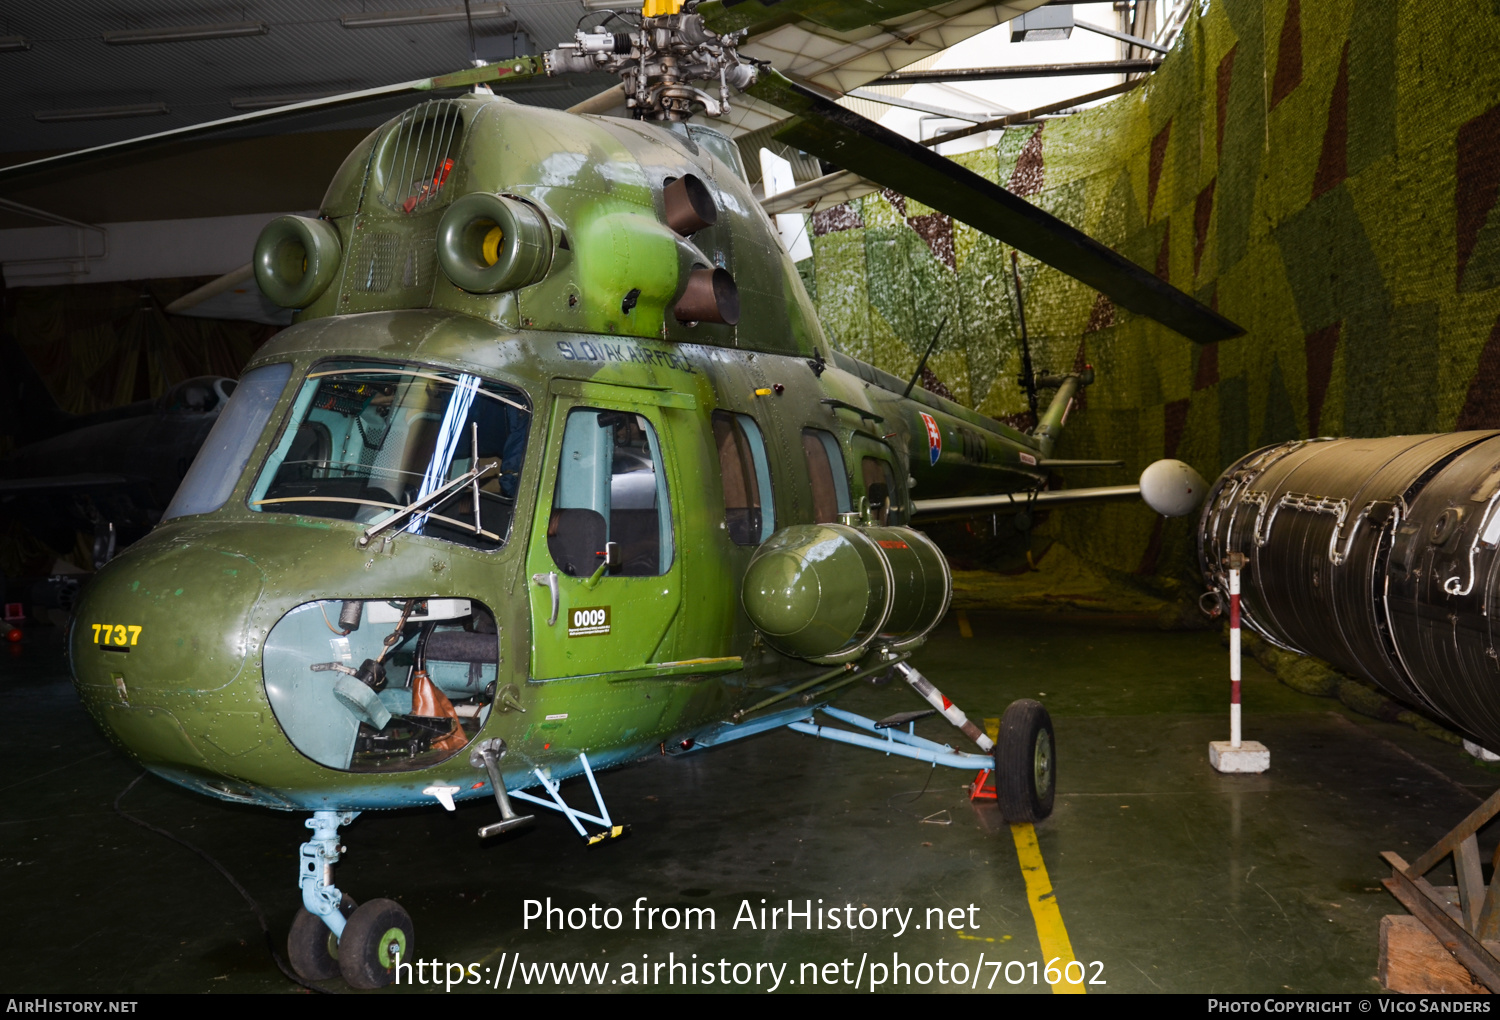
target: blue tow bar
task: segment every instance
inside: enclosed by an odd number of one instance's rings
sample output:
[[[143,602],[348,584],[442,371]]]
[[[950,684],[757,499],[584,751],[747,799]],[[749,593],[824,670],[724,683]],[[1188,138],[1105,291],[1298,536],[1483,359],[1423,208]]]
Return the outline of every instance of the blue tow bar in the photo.
[[[795,721],[788,724],[789,729],[802,733],[930,763],[965,770],[993,770],[995,766],[992,756],[956,751],[947,745],[891,728],[879,729],[874,721],[845,710],[824,706],[819,710],[827,715],[874,735],[830,727],[809,721]]]

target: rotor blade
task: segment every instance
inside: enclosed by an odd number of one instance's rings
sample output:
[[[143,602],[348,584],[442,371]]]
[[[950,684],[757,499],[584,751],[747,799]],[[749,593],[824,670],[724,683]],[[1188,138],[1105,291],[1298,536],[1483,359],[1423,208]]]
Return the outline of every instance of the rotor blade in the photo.
[[[752,35],[788,21],[805,20],[841,33],[850,33],[870,25],[896,22],[903,18],[944,7],[942,0],[707,0],[696,9],[710,29],[721,36],[746,29]],[[1007,6],[1013,8],[1011,18],[1027,9],[1042,5],[1047,0],[1012,0]]]
[[[625,110],[626,99],[622,83],[617,83],[609,88],[568,108],[566,112],[580,114],[606,115],[617,109]]]
[[[791,212],[807,212],[818,211],[847,202],[880,189],[878,185],[867,181],[855,174],[843,170],[801,184],[796,187],[761,200],[762,209],[769,215]]]
[[[541,57],[523,56],[492,64],[439,76],[414,80],[289,104],[155,133],[0,168],[0,184],[79,162],[151,146],[190,139],[217,131],[251,125],[294,115],[358,103],[407,92],[421,92],[502,81],[520,80],[546,74]]]
[[[164,307],[164,311],[170,314],[181,314],[207,300],[246,284],[253,279],[253,263],[246,264],[219,277],[174,300]]]
[[[1102,292],[1121,307],[1153,319],[1199,343],[1210,343],[1243,335],[1241,327],[1082,232],[997,185],[918,144],[903,137],[768,69],[749,92],[796,115],[776,138],[945,213],[1012,246]]]
[[[750,29],[750,35],[738,46],[740,56],[775,67],[788,77],[842,94],[894,72],[900,72],[1044,3],[1048,0],[934,0],[903,15],[883,6],[885,0],[827,0],[829,6],[860,7],[868,16],[869,24],[852,32],[838,31],[799,15],[777,13],[788,5],[784,2],[764,4],[774,16]],[[724,7],[732,12],[753,6],[748,1],[742,5],[725,0]],[[714,15],[701,4],[697,11],[712,21]],[[900,10],[908,10],[910,5],[901,3]]]

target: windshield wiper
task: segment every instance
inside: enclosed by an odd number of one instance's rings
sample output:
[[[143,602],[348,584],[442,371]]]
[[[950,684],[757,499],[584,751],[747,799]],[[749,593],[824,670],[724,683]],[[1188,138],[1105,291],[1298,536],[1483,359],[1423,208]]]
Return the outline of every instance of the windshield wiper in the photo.
[[[473,505],[475,518],[473,527],[476,534],[485,534],[480,523],[480,499],[479,478],[499,468],[499,462],[493,460],[482,466],[477,466],[477,423],[471,432],[471,464],[476,465],[468,471],[425,496],[419,497],[378,523],[366,529],[356,543],[361,547],[366,546],[371,539],[394,523],[420,511],[425,507],[439,505],[467,485],[472,485]]]

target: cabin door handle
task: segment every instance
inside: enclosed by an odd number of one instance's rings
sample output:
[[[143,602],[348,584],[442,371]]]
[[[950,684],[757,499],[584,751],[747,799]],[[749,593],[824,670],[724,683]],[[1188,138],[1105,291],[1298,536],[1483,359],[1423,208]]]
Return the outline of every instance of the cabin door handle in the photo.
[[[533,583],[547,587],[550,593],[551,605],[551,610],[547,625],[550,627],[555,625],[558,616],[559,606],[559,597],[558,576],[556,572],[532,574]]]

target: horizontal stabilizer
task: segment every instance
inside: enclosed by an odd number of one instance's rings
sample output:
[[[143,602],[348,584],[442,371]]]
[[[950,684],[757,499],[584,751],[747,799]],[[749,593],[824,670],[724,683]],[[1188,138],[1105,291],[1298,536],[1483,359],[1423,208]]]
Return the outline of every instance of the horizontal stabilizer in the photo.
[[[1070,489],[1038,492],[1034,495],[1026,491],[999,495],[941,498],[913,501],[913,514],[918,517],[961,516],[974,513],[1018,512],[1029,508],[1048,509],[1062,506],[1096,502],[1132,500],[1140,498],[1140,486],[1136,484]]]

